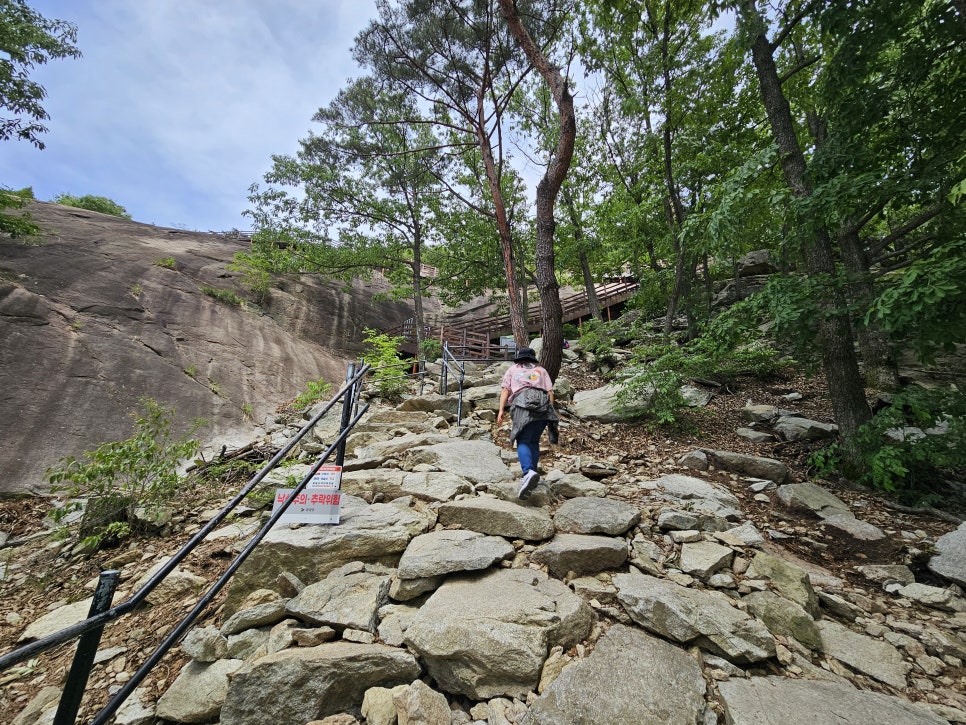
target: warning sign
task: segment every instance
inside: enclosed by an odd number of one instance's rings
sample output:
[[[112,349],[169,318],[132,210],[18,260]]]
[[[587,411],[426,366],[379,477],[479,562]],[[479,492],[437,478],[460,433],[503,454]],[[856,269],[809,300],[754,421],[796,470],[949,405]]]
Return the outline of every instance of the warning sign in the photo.
[[[341,496],[340,486],[342,470],[341,466],[322,466],[305,488],[295,499],[277,523],[330,524],[338,524],[340,518]],[[294,489],[281,489],[276,489],[273,513],[290,497]]]

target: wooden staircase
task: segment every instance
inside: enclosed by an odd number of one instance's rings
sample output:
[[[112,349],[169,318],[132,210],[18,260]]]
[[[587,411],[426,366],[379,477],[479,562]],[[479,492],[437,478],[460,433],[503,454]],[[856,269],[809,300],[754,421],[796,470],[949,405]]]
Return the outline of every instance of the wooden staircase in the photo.
[[[495,344],[491,341],[512,333],[509,313],[448,321],[444,319],[436,324],[425,324],[422,339],[432,339],[446,344],[456,357],[462,359],[509,359],[516,348],[512,345]],[[600,307],[609,320],[610,308],[629,299],[638,289],[637,282],[611,282],[594,286]],[[590,314],[586,291],[582,290],[561,298],[563,312],[562,321],[567,322],[584,317]],[[402,350],[416,357],[416,325],[412,318],[384,332],[389,335],[403,338]],[[540,302],[536,302],[527,308],[527,331],[533,333],[540,332],[542,325]]]

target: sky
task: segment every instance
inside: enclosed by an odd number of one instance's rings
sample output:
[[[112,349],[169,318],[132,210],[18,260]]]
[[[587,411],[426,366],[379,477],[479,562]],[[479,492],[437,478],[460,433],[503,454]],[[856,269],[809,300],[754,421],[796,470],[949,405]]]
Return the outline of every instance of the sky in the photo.
[[[48,0],[26,0],[42,16],[76,23],[82,58],[53,60],[30,73],[47,90],[45,150],[11,139],[0,144],[0,186],[17,189],[31,186],[37,199],[47,202],[60,193],[105,196],[122,205],[135,221],[195,231],[249,230],[252,222],[241,214],[247,207],[248,187],[270,169],[272,154],[293,154],[312,128],[312,115],[332,100],[348,79],[361,74],[350,55],[354,38],[376,14],[373,0]]]

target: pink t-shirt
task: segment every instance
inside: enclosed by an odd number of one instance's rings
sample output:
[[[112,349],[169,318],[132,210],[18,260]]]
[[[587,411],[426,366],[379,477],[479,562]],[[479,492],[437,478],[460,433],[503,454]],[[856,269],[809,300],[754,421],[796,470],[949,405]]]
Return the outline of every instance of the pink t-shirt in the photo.
[[[553,384],[546,370],[539,365],[527,366],[520,364],[513,364],[504,375],[500,387],[510,390],[511,398],[520,390],[525,387],[533,387],[552,392]]]

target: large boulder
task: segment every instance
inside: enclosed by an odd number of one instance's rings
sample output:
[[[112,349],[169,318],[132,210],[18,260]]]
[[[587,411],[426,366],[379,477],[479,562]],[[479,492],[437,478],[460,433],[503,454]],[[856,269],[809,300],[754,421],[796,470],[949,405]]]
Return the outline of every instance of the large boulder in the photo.
[[[698,478],[677,474],[668,474],[656,479],[644,481],[639,484],[641,489],[649,491],[655,496],[668,500],[683,508],[697,512],[703,512],[722,519],[737,520],[741,518],[740,503],[736,497],[727,490]]]
[[[934,573],[957,584],[962,587],[966,587],[966,523],[962,523],[956,530],[939,537],[935,545],[936,555],[930,558],[928,566]]]
[[[608,537],[565,533],[556,535],[552,541],[537,548],[530,557],[533,561],[547,566],[550,573],[560,579],[572,572],[579,576],[596,574],[602,571],[619,568],[628,558],[628,548],[625,540]]]
[[[288,649],[261,657],[238,672],[231,679],[220,719],[221,725],[264,725],[266,718],[278,725],[300,725],[358,707],[367,689],[374,687],[391,688],[398,685],[408,684],[421,675],[421,669],[413,656],[404,650],[376,644],[369,645],[344,642],[334,642],[313,647]]]
[[[347,628],[375,632],[378,623],[377,612],[388,600],[390,575],[379,567],[374,571],[367,571],[367,567],[359,561],[342,567],[330,573],[321,581],[309,585],[287,603],[286,612],[311,625],[328,625],[340,631]]]
[[[566,649],[581,641],[589,634],[593,621],[593,612],[584,601],[563,584],[538,571],[519,569],[501,569],[450,577],[421,607],[405,632],[405,641],[420,657],[430,674],[444,691],[479,700],[502,696],[524,698],[539,682],[542,667],[551,647],[559,645]]]
[[[636,629],[617,624],[611,627],[598,642],[590,656],[564,669],[560,675],[533,704],[526,723],[530,725],[559,725],[563,723],[624,723],[638,725],[698,725],[703,724],[705,683],[700,669],[694,659],[680,649]]]
[[[779,461],[774,459],[727,451],[703,449],[713,465],[718,468],[752,477],[770,480],[782,484],[790,475],[788,467]]]
[[[500,482],[511,477],[511,473],[502,459],[500,448],[491,442],[482,440],[456,440],[425,446],[416,446],[402,452],[401,458],[409,468],[419,464],[430,465],[475,484]]]
[[[850,685],[831,682],[773,677],[754,677],[746,679],[736,678],[717,683],[728,725],[762,725],[766,723],[781,723],[785,725],[834,725],[866,723],[887,723],[891,725],[945,725],[946,721],[934,714],[927,708],[896,697],[856,689]]]
[[[762,275],[768,275],[779,271],[772,258],[771,250],[763,249],[761,250],[754,250],[749,252],[736,261],[736,276],[740,278]]]
[[[786,507],[795,510],[809,512],[821,518],[839,515],[853,516],[847,504],[829,491],[819,485],[809,482],[779,486],[776,492],[779,499]]]
[[[475,497],[443,504],[438,508],[439,522],[445,526],[457,525],[472,531],[514,539],[522,539],[531,541],[550,539],[554,534],[554,525],[549,515],[541,509],[522,506],[516,503],[488,497]]]
[[[633,505],[607,498],[589,497],[578,497],[566,501],[559,506],[553,518],[556,529],[561,532],[581,534],[597,534],[620,535],[639,523],[641,519],[640,509]]]
[[[502,537],[485,535],[477,532],[465,530],[440,530],[414,537],[401,557],[398,568],[398,576],[402,579],[413,579],[439,576],[455,572],[485,569],[512,556],[514,552],[513,546]]]
[[[845,626],[829,620],[821,620],[817,624],[821,637],[824,652],[862,673],[897,688],[903,688],[907,685],[906,676],[911,667],[904,659],[902,653],[888,642],[857,633]]]
[[[650,399],[636,401],[633,405],[626,409],[620,406],[615,397],[622,387],[616,384],[610,384],[596,389],[579,391],[573,396],[572,410],[580,419],[603,422],[622,422],[638,418],[650,408]]]
[[[395,565],[413,537],[426,531],[435,521],[430,512],[396,503],[369,505],[356,497],[344,495],[342,499],[341,522],[336,525],[315,525],[293,528],[275,525],[232,577],[225,605],[227,614],[233,613],[248,594],[257,589],[273,585],[282,573],[289,572],[306,582],[317,582],[337,568],[354,561]]]
[[[732,605],[727,597],[718,593],[695,590],[632,570],[629,574],[619,574],[612,578],[618,589],[618,599],[633,621],[656,634],[683,644],[694,643],[737,663],[752,663],[774,656],[776,651],[774,639],[762,623]]]
[[[158,717],[181,723],[201,723],[208,722],[217,717],[226,700],[229,686],[229,677],[244,666],[244,661],[236,659],[222,659],[211,663],[189,662],[181,671],[175,680],[158,701],[156,712]]]
[[[763,552],[757,552],[746,573],[747,578],[767,580],[774,587],[781,596],[800,605],[811,616],[816,618],[820,616],[818,597],[812,585],[809,573],[800,567],[779,557]]]

